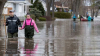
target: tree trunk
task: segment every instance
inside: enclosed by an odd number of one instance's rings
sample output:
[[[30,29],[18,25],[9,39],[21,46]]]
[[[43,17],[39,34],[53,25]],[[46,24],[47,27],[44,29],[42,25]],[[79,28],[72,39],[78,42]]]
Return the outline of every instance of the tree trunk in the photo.
[[[95,17],[99,16],[98,15],[99,9],[97,9]]]
[[[81,0],[76,0],[72,1],[73,6],[72,4],[73,8],[73,16],[75,14],[78,19],[79,9],[79,8],[81,4]]]
[[[91,13],[91,17],[94,18],[94,12],[95,14],[94,9],[94,5],[91,10],[92,12]]]
[[[52,0],[46,0],[47,10],[47,16],[50,16],[50,9]]]
[[[2,0],[4,1],[0,0],[0,25],[1,23],[1,18],[3,9],[5,4],[7,0]]]
[[[52,0],[52,19],[54,19],[54,8],[55,10],[54,5],[54,1],[56,0]]]
[[[8,0],[2,0],[4,1],[0,0],[0,28],[1,30],[1,19],[2,13],[4,6],[7,1]],[[1,31],[0,30],[0,35],[1,35]],[[2,56],[2,55],[1,54],[1,56]]]

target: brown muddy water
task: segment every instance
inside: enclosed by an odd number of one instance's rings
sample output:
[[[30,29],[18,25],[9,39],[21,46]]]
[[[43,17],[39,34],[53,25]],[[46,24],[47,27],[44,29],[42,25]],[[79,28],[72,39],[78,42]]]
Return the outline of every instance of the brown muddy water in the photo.
[[[0,36],[0,56],[100,56],[100,21],[96,20],[98,21],[90,22],[79,22],[81,21],[73,22],[72,20],[58,19],[55,21],[41,22],[37,22],[37,25],[39,29],[40,33],[36,33],[36,30],[35,33],[35,37],[34,35],[33,39],[28,40],[24,38],[24,30],[19,30],[18,34],[18,38],[10,39],[6,38],[5,30],[5,26],[1,25]]]

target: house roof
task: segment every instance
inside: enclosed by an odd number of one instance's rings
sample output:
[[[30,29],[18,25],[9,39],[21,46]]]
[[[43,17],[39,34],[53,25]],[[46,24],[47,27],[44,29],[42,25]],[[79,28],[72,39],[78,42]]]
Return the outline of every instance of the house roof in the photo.
[[[53,4],[57,7],[55,8],[67,8],[69,7],[65,6],[62,7],[62,3],[59,1],[58,1]]]
[[[55,2],[54,4],[58,6],[62,6],[61,2]]]
[[[25,0],[7,0],[7,2],[14,3],[25,3],[27,1]]]
[[[28,6],[32,5],[31,2],[31,0],[7,0],[8,2],[13,3],[20,3],[18,4],[24,3],[24,5]]]

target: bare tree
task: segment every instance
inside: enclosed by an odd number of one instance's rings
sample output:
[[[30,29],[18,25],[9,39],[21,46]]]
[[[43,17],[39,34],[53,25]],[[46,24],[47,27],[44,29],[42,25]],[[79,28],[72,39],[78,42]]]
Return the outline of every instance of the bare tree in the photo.
[[[72,4],[73,16],[75,13],[76,17],[78,17],[79,9],[79,8],[81,4],[81,0],[74,0]]]
[[[96,0],[60,0],[60,1],[62,4],[63,5],[67,6],[72,10],[73,14],[71,15],[74,15],[75,13],[76,17],[79,15],[84,15],[85,17],[86,13],[87,11],[88,13],[88,7],[89,9],[90,5],[92,5],[91,10],[92,11],[91,14],[92,18],[94,16],[96,8],[95,5],[95,1],[98,1]],[[89,6],[87,4],[88,2]],[[100,1],[100,0],[97,0],[99,1]],[[97,9],[97,11],[98,11],[98,10]]]
[[[8,0],[0,0],[0,27],[1,25],[1,19],[2,13],[4,6],[7,1]],[[0,34],[1,36],[1,31]],[[0,28],[1,30],[1,26]]]
[[[62,6],[66,4],[69,4],[65,2],[68,2],[70,0],[60,0],[60,1],[62,4]]]
[[[4,6],[7,1],[8,0],[0,0],[0,19],[2,14],[2,13]],[[1,22],[1,18],[0,20]]]
[[[73,14],[75,14],[77,16],[79,12],[79,8],[82,3],[81,4],[82,0],[60,0],[60,2],[64,5],[69,7],[69,9],[70,7],[73,12]]]
[[[100,5],[100,1],[97,1],[96,4],[96,8],[95,17],[99,16],[98,15],[99,10],[100,8],[99,9]]]
[[[54,19],[54,8],[55,10],[54,5],[54,1],[56,0],[52,0],[52,19]]]
[[[53,0],[46,0],[47,10],[47,16],[50,16],[50,9],[52,1]]]

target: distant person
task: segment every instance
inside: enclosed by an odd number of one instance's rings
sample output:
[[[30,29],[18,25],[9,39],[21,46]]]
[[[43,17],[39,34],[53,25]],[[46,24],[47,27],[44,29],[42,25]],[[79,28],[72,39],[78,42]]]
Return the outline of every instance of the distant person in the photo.
[[[88,11],[86,14],[86,18],[88,18],[89,14],[88,16]]]
[[[76,21],[76,17],[74,13],[73,20],[74,21]]]
[[[88,15],[85,17],[88,18],[90,16]]]
[[[91,18],[88,14],[88,19],[86,20],[91,21]]]
[[[91,17],[91,21],[95,20],[94,19],[94,17]]]
[[[27,17],[23,24],[22,29],[19,30],[21,30],[25,28],[25,37],[29,39],[31,39],[34,35],[34,27],[37,33],[39,33],[39,31],[35,22],[31,17],[30,14],[25,15],[27,16]]]
[[[10,10],[9,13],[10,16],[6,19],[6,23],[4,23],[7,27],[8,25],[7,33],[8,31],[8,38],[11,38],[18,37],[18,25],[20,30],[21,28],[21,23],[19,19],[15,14],[14,16],[14,11],[12,10]]]
[[[83,19],[84,19],[82,15],[80,15],[80,22],[82,18]]]

